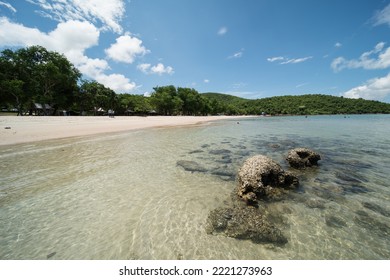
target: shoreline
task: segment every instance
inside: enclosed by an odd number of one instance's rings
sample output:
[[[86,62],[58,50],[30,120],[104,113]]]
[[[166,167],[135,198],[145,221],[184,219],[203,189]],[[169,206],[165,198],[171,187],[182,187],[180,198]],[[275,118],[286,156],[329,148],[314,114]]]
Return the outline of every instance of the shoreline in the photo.
[[[97,134],[112,133],[151,128],[172,127],[195,125],[216,121],[234,119],[253,117],[254,116],[149,116],[145,117],[135,116],[117,116],[113,119],[106,116],[23,116],[0,116],[0,146],[10,145],[66,138],[84,136],[89,136]]]

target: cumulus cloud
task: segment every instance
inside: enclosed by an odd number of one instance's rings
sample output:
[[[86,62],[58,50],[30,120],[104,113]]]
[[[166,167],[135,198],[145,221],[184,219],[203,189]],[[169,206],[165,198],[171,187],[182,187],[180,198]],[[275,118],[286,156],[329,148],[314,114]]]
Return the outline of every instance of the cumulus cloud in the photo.
[[[146,74],[150,74],[149,73],[151,66],[151,64],[145,63],[141,64],[140,63],[137,67],[140,71]]]
[[[137,85],[133,82],[131,82],[128,78],[121,74],[112,74],[108,75],[102,73],[102,74],[98,75],[95,77],[96,81],[100,83],[105,85],[105,86],[110,88],[116,92],[120,93],[121,92],[125,93],[126,92],[130,92],[137,88]]]
[[[375,14],[373,18],[374,22],[374,26],[385,24],[387,24],[390,28],[390,4],[388,4],[385,8],[379,11]]]
[[[157,65],[153,66],[151,64],[145,63],[143,64],[139,64],[137,67],[139,70],[146,74],[156,74],[160,75],[165,74],[172,74],[174,73],[174,69],[170,66],[165,67],[162,63],[158,63]]]
[[[342,44],[340,42],[336,42],[334,46],[334,47],[338,48],[342,47]]]
[[[343,93],[343,96],[350,98],[360,98],[374,100],[382,100],[390,94],[390,72],[387,76],[378,78],[371,79],[364,83],[364,84],[351,89]]]
[[[0,6],[4,6],[13,12],[16,13],[17,11],[12,5],[6,2],[0,1]]]
[[[101,32],[91,23],[84,21],[79,21],[71,20],[66,22],[62,22],[58,24],[56,29],[46,34],[35,28],[30,28],[20,24],[14,23],[3,17],[0,20],[0,45],[6,47],[22,47],[36,45],[40,45],[52,51],[56,51],[64,54],[81,72],[81,73],[118,92],[124,92],[136,88],[136,85],[123,75],[119,74],[112,74],[108,75],[103,72],[110,69],[108,62],[106,60],[97,58],[91,58],[85,55],[86,50],[98,44],[98,40]]]
[[[142,40],[132,36],[128,35],[124,35],[116,39],[116,43],[113,44],[107,49],[105,51],[109,58],[113,59],[113,60],[118,62],[133,63],[137,56],[142,56],[146,54],[150,51],[145,48],[142,44]]]
[[[10,22],[8,18],[2,17],[0,19],[0,39],[1,45],[10,47],[39,44],[40,42],[45,40],[43,35],[38,29],[25,27],[22,25]]]
[[[220,36],[222,36],[226,34],[228,30],[227,27],[222,27],[218,30],[217,34]]]
[[[203,82],[205,83],[209,83],[211,81],[208,79],[204,79]]]
[[[110,69],[110,68],[107,61],[102,59],[95,58],[95,59],[90,58],[82,54],[78,63],[77,64],[78,69],[85,75],[90,77],[95,78],[99,76],[105,71]]]
[[[49,33],[45,33],[35,28],[30,28],[20,24],[11,22],[8,18],[2,17],[0,20],[0,41],[2,46],[22,46],[41,45],[50,50],[61,52],[68,56],[69,55],[72,62],[79,58],[79,53],[93,46],[98,44],[99,32],[93,24],[87,22],[73,21],[58,24],[56,29]]]
[[[294,64],[301,63],[313,58],[314,57],[310,56],[300,58],[296,58],[290,59],[286,57],[278,56],[277,57],[273,57],[267,58],[267,61],[272,62],[280,62],[278,63],[282,65],[289,64]]]
[[[63,0],[27,0],[27,1],[40,7],[42,9],[37,12],[43,16],[61,22],[65,22],[70,20],[89,21],[96,24],[100,23],[102,30],[111,30],[117,33],[122,33],[123,30],[120,24],[125,12],[125,0],[96,0],[92,1],[70,0],[67,1]]]
[[[88,22],[82,21],[77,21],[71,20],[66,22],[60,23],[58,24],[56,29],[48,33],[49,34],[42,33],[42,36],[46,37],[47,41],[45,44],[50,49],[62,52],[74,63],[78,63],[80,57],[84,52],[85,50],[94,46],[98,45],[98,42],[100,34],[99,30],[92,24]]]
[[[331,64],[331,68],[336,72],[338,72],[344,69],[352,69],[356,68],[371,69],[384,69],[390,67],[390,47],[385,49],[384,50],[385,42],[379,42],[372,51],[365,52],[357,59],[348,60],[343,57],[339,57],[333,60]]]

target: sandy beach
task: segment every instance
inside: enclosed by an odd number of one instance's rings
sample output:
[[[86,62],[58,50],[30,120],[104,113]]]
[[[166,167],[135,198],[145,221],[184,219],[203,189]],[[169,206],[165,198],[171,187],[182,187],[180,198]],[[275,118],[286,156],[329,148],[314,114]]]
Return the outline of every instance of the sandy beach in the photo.
[[[118,116],[114,118],[105,117],[87,117],[71,116],[67,117],[37,116],[0,116],[0,145],[8,145],[46,140],[65,138],[70,137],[91,135],[105,133],[119,132],[140,129],[160,127],[177,126],[192,125],[219,120],[237,118],[237,116],[155,116],[141,117],[133,116],[129,117],[123,116]]]

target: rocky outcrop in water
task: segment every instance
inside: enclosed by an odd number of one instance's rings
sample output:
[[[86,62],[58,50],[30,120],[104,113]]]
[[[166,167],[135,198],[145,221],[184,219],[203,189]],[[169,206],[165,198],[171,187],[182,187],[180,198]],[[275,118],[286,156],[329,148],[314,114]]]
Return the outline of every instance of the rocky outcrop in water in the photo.
[[[316,166],[318,161],[321,160],[321,156],[317,153],[309,149],[305,148],[296,148],[289,151],[286,158],[291,167],[299,169],[303,169],[307,167]]]
[[[202,166],[193,161],[180,160],[176,164],[190,172],[205,172],[219,177],[227,181],[236,179],[237,185],[230,198],[223,207],[212,210],[207,217],[206,230],[208,234],[220,234],[233,238],[249,240],[255,243],[269,243],[279,245],[285,245],[288,241],[281,230],[285,227],[283,213],[271,213],[270,209],[276,210],[269,203],[286,198],[294,195],[290,192],[300,185],[297,177],[291,173],[286,171],[276,162],[270,158],[263,155],[257,155],[246,159],[236,174],[237,163],[250,154],[246,146],[241,144],[230,147],[239,150],[222,149],[212,149],[210,145],[201,145],[202,150],[195,150],[189,154],[195,154],[197,159],[202,160]],[[321,209],[325,208],[325,201],[319,200],[308,201],[308,207]],[[328,223],[339,227],[342,223],[330,218]],[[274,146],[276,150],[282,146]],[[230,144],[227,140],[224,144]]]
[[[237,195],[248,204],[257,204],[258,199],[277,199],[284,194],[287,189],[295,189],[299,184],[298,178],[288,172],[285,172],[277,162],[263,155],[256,155],[246,160],[238,172],[238,182]]]
[[[267,221],[257,208],[251,207],[240,207],[237,206],[229,208],[218,208],[210,212],[207,222],[206,230],[208,234],[221,233],[229,237],[240,239],[250,240],[255,243],[272,243],[282,245],[287,243],[287,239],[280,230]]]

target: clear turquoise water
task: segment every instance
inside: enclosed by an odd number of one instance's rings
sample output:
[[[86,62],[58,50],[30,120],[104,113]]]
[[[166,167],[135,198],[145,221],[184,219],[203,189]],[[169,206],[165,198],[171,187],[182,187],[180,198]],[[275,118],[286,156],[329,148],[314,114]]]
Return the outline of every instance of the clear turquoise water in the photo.
[[[276,259],[390,259],[390,115],[372,115],[367,116],[269,117],[225,121],[202,126],[178,128],[155,129],[108,135],[66,139],[0,147],[0,259]],[[301,184],[300,188],[283,201],[268,203],[263,205],[287,237],[289,243],[280,247],[206,234],[205,227],[208,212],[218,207],[229,204],[229,197],[235,186],[234,174],[245,159],[256,154],[264,154],[279,162],[285,169],[289,169],[284,158],[289,149],[303,146],[316,150],[323,156],[319,167],[298,174]],[[178,160],[192,160],[203,166],[208,172],[188,172],[176,164]],[[229,151],[222,155],[211,152],[222,148]]]

